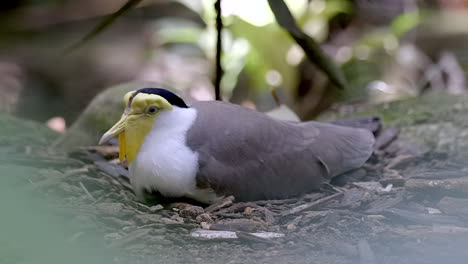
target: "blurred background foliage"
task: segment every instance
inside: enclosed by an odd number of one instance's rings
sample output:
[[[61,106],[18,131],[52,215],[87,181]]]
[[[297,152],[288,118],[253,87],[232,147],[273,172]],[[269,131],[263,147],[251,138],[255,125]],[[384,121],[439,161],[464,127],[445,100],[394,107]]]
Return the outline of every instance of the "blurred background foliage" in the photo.
[[[57,208],[53,207],[60,203],[57,198],[44,199],[43,195],[32,192],[31,188],[25,188],[21,181],[25,178],[31,178],[36,174],[45,172],[45,170],[39,173],[37,168],[10,164],[8,165],[0,164],[0,168],[3,175],[12,175],[16,177],[0,177],[0,207],[2,211],[2,216],[0,223],[2,234],[0,238],[0,263],[8,264],[29,263],[112,263],[120,254],[117,250],[106,248],[102,237],[105,232],[89,225],[84,226],[78,222],[79,216],[74,219],[69,216],[73,214],[71,210],[68,215],[58,214]],[[50,171],[46,172],[52,177]]]
[[[225,73],[220,83],[223,99],[265,111],[277,106],[270,92],[275,89],[282,103],[289,105],[303,120],[314,118],[326,109],[345,109],[347,105],[390,101],[418,95],[434,90],[444,90],[451,93],[466,93],[465,71],[468,64],[465,45],[468,1],[457,0],[285,0],[300,29],[320,44],[321,49],[338,64],[347,81],[346,89],[337,89],[317,66],[306,58],[302,49],[277,22],[266,0],[222,0],[221,4],[224,27],[222,34],[223,45],[222,62]],[[131,1],[137,4],[122,14],[106,28],[85,42],[79,42],[101,22],[119,10],[129,0],[88,0],[82,1],[60,0],[20,0],[0,3],[0,90],[4,96],[0,100],[0,109],[20,116],[45,122],[53,117],[63,117],[68,124],[72,123],[94,96],[107,87],[130,80],[150,81],[177,90],[191,99],[209,100],[214,98],[213,82],[215,69],[216,35],[214,0],[153,0]]]
[[[0,202],[2,235],[0,239],[0,263],[106,263],[115,260],[116,252],[105,248],[98,229],[86,232],[97,237],[80,235],[81,226],[77,223],[67,226],[66,216],[57,215],[54,206],[62,198],[38,196],[24,188],[35,177],[41,180],[54,175],[54,169],[42,170],[24,163],[37,161],[34,151],[44,151],[59,136],[42,125],[17,119],[12,115],[45,123],[52,129],[63,132],[71,125],[94,97],[109,86],[121,93],[132,85],[115,86],[123,82],[134,81],[133,85],[150,83],[177,91],[189,100],[214,100],[214,85],[216,34],[214,0],[143,0],[86,42],[79,42],[107,17],[118,11],[129,0],[7,0],[0,2],[0,169]],[[419,96],[434,91],[461,94],[467,92],[466,74],[468,64],[468,0],[285,0],[301,30],[319,43],[321,48],[339,67],[348,82],[345,89],[337,89],[317,66],[306,58],[304,52],[284,29],[279,26],[266,0],[221,0],[224,26],[222,64],[225,72],[221,84],[223,99],[265,111],[278,106],[270,91],[275,90],[282,103],[286,104],[304,120],[313,119],[326,110],[345,112],[356,105],[379,103]],[[119,104],[121,98],[110,100],[97,97],[99,104],[90,108],[105,114],[92,117],[84,115],[80,119],[85,123],[89,120],[111,118],[110,112],[99,107]]]

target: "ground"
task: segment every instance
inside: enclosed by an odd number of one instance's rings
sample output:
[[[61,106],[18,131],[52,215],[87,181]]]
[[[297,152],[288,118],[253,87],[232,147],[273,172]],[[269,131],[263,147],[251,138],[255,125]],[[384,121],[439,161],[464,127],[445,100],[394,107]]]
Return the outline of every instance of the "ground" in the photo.
[[[355,171],[323,187],[322,191],[291,199],[242,203],[229,198],[209,208],[192,202],[156,199],[149,205],[137,202],[126,177],[127,171],[119,165],[108,161],[115,157],[115,148],[87,148],[77,149],[65,155],[48,148],[57,135],[36,124],[15,119],[8,116],[0,116],[5,133],[1,134],[0,169],[2,173],[2,208],[8,213],[1,225],[7,235],[0,239],[1,263],[37,262],[42,263],[81,262],[104,263],[362,263],[465,263],[468,253],[465,248],[468,242],[468,167],[465,162],[468,155],[468,117],[468,101],[466,96],[430,95],[423,98],[393,103],[381,106],[367,106],[338,114],[330,113],[321,118],[327,119],[345,115],[377,115],[383,118],[386,129],[378,141],[381,147],[362,170]],[[395,140],[396,128],[400,128],[399,138]],[[267,238],[255,236],[257,233],[267,234]]]

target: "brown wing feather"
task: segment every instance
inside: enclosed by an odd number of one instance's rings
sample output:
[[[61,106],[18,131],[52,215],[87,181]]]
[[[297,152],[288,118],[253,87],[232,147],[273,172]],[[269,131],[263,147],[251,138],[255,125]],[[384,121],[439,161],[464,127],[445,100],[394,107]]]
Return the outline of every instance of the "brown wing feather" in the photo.
[[[320,184],[345,171],[361,166],[372,153],[373,137],[371,133],[363,130],[313,122],[297,123],[277,120],[255,111],[236,105],[220,102],[195,102],[192,107],[196,109],[198,113],[196,121],[187,134],[187,145],[199,154],[199,171],[197,177],[198,187],[214,189],[218,194],[233,195],[239,200],[250,200],[284,198],[310,191],[318,188]]]

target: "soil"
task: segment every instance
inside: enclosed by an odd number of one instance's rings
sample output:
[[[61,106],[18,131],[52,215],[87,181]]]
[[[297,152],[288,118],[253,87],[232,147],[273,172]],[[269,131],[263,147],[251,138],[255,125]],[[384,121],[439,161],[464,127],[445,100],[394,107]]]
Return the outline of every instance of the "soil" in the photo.
[[[86,239],[86,234],[98,232],[108,248],[118,249],[120,256],[113,259],[115,263],[337,263],[463,263],[468,254],[465,248],[468,242],[468,188],[457,187],[468,183],[466,160],[466,155],[424,151],[418,154],[398,153],[382,153],[373,157],[361,170],[345,175],[336,181],[339,185],[324,185],[322,191],[291,199],[248,202],[236,202],[232,196],[210,207],[188,200],[175,201],[156,196],[149,205],[137,202],[129,184],[127,170],[115,162],[107,160],[114,158],[109,148],[86,148],[72,153],[66,158],[38,152],[34,156],[24,153],[9,154],[9,163],[36,168],[40,172],[21,180],[26,190],[40,196],[61,197],[52,206],[57,214],[65,215],[69,221],[79,223],[84,227],[77,239]],[[256,233],[263,233],[267,237],[257,237]]]
[[[30,195],[39,201],[47,201],[46,207],[61,218],[60,226],[67,231],[67,236],[58,239],[59,243],[76,247],[81,243],[88,243],[92,237],[102,242],[102,246],[94,246],[101,252],[112,252],[110,257],[98,263],[344,263],[446,263],[466,263],[468,239],[468,153],[465,140],[467,103],[451,103],[442,110],[435,111],[423,121],[400,123],[402,134],[396,139],[398,131],[389,117],[405,115],[391,112],[386,106],[388,130],[382,131],[378,150],[362,169],[354,171],[334,180],[333,184],[324,185],[321,191],[290,199],[248,202],[236,202],[234,197],[229,197],[217,204],[209,206],[199,204],[189,200],[174,200],[156,196],[147,204],[138,203],[128,181],[128,171],[115,161],[115,147],[81,148],[66,155],[49,151],[48,147],[55,136],[42,132],[41,137],[25,136],[26,140],[17,139],[11,144],[7,144],[15,133],[0,138],[0,169],[8,183],[16,187],[14,194]],[[0,263],[17,263],[18,256],[5,257],[0,255]],[[19,127],[23,130],[39,130],[29,125]],[[30,218],[35,221],[36,210],[31,209]],[[460,115],[452,115],[452,106],[456,108]],[[0,250],[7,248],[0,238]],[[435,144],[420,144],[433,140]]]

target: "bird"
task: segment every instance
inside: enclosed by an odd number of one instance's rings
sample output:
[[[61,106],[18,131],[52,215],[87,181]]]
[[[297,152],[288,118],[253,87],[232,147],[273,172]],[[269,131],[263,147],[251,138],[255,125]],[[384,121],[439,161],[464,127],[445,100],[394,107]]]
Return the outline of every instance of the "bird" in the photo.
[[[161,88],[144,88],[126,93],[124,97],[125,108],[120,120],[101,136],[99,144],[107,142],[113,138],[118,137],[120,162],[126,161],[128,165],[130,182],[138,199],[143,199],[146,192],[156,191],[167,197],[183,197],[192,199],[205,204],[211,204],[231,195],[238,201],[250,201],[291,198],[318,190],[322,184],[327,183],[336,176],[361,167],[372,155],[375,138],[372,132],[366,129],[313,121],[299,122],[279,120],[257,111],[232,103],[220,101],[196,101],[188,104],[180,97],[174,93]]]

